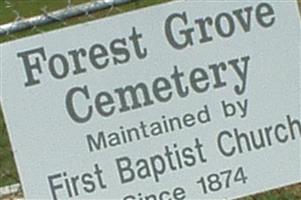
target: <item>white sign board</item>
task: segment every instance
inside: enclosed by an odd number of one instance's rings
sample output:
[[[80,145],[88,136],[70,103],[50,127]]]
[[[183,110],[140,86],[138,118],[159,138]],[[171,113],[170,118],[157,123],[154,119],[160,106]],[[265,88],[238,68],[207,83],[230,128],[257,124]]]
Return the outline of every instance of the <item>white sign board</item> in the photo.
[[[299,182],[301,178],[300,145],[301,132],[300,115],[300,20],[297,1],[213,1],[178,1],[23,39],[1,45],[1,73],[2,104],[26,199],[65,199],[69,198],[88,199],[156,200],[212,199],[235,198]]]

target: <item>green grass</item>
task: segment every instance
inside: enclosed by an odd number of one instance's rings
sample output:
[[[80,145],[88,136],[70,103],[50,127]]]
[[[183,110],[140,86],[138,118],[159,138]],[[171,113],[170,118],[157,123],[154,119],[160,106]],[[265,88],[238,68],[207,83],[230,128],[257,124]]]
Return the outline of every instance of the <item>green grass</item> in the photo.
[[[0,111],[0,187],[3,186],[15,183],[18,181],[18,177],[16,168],[14,163],[12,151],[11,150],[7,132],[3,117],[1,110]]]
[[[240,199],[241,200],[300,200],[301,198],[301,188],[300,184],[298,185],[296,185],[288,187],[275,190],[260,194],[251,196],[252,197],[248,197]]]
[[[171,0],[140,0],[135,2],[123,5],[118,7],[120,9],[108,10],[108,9],[95,13],[91,16],[80,16],[65,21],[65,23],[59,22],[33,29],[27,30],[7,36],[0,36],[0,43],[40,33],[40,31],[46,32],[52,30],[96,19],[102,18],[108,15],[120,14],[120,11],[124,12],[144,7],[166,2]],[[67,0],[9,0],[11,7],[8,7],[4,0],[0,0],[0,24],[11,22],[15,20],[16,16],[13,10],[17,10],[22,17],[26,18],[28,17],[42,14],[41,8],[47,7],[47,11],[51,11],[66,7],[67,3]],[[7,132],[0,107],[0,187],[6,185],[18,182],[18,177],[11,150]],[[245,198],[243,200],[301,200],[301,185],[289,187],[254,196]],[[72,4],[77,4],[90,1],[91,0],[72,0]],[[298,1],[301,8],[301,0],[298,0]]]

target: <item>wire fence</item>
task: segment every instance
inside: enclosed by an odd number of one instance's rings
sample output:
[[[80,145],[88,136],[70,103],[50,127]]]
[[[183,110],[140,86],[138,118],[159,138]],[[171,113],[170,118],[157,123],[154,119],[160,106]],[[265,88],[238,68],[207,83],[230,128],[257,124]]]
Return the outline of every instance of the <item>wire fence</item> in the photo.
[[[64,23],[66,19],[76,16],[82,15],[84,14],[88,16],[92,16],[91,13],[107,8],[111,8],[113,9],[115,5],[118,5],[130,2],[132,0],[109,0],[93,1],[77,5],[73,5],[71,0],[68,0],[66,8],[51,12],[48,12],[47,7],[42,8],[41,11],[44,13],[41,15],[29,18],[23,18],[15,8],[13,11],[16,15],[15,21],[10,23],[5,24],[0,26],[0,35],[9,35],[16,32],[31,28],[37,28],[42,25],[48,24],[54,22],[62,22]],[[7,8],[12,7],[12,5],[9,0],[5,0],[4,3]]]
[[[131,3],[131,4],[139,8],[140,3],[146,0],[42,0],[0,0],[0,43],[10,40],[47,31],[79,23],[108,16],[113,14],[120,13],[129,9],[127,6],[121,7],[123,5]],[[162,2],[168,1],[167,0],[163,0]]]

